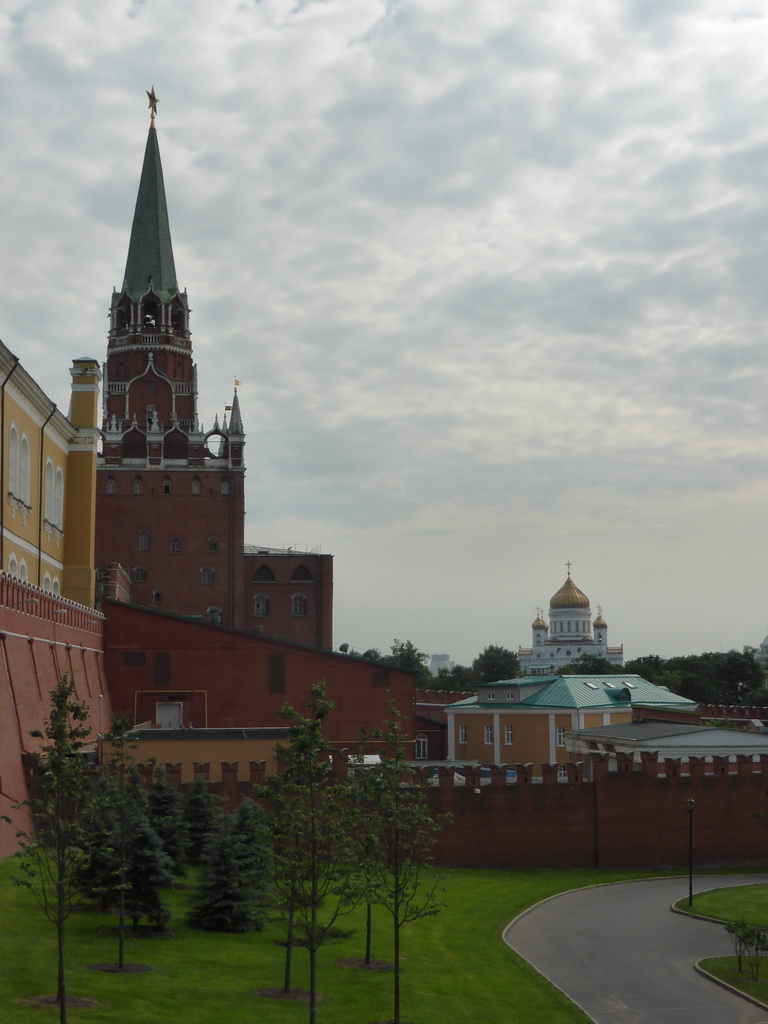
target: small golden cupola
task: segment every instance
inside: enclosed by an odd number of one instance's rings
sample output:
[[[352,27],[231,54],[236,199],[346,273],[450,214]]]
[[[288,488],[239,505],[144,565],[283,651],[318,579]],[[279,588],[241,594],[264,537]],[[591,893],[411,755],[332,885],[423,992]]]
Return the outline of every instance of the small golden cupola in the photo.
[[[548,630],[548,627],[546,623],[543,619],[540,612],[532,623],[532,630]]]
[[[600,609],[598,609],[599,614],[593,623],[593,629],[607,629],[607,624],[603,617]]]

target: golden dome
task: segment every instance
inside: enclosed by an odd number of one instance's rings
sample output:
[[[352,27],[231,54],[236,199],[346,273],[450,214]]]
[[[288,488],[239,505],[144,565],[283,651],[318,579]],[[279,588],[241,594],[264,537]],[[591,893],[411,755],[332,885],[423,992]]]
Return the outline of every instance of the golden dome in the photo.
[[[564,584],[550,600],[550,609],[584,609],[589,608],[589,601],[585,594],[578,589],[571,579],[569,574]]]
[[[598,614],[598,617],[594,620],[593,624],[593,628],[598,629],[607,629],[607,624],[603,618],[602,614]]]
[[[549,630],[547,625],[540,615],[532,622],[532,629],[540,629]]]

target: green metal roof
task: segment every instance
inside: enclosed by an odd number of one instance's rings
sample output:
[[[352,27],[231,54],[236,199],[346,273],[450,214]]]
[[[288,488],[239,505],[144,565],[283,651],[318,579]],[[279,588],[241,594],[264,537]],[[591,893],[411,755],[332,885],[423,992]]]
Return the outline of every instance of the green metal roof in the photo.
[[[156,129],[152,125],[149,130],[132,228],[125,274],[124,287],[131,299],[136,301],[147,292],[151,284],[161,300],[167,302],[178,292],[162,171]]]
[[[476,706],[499,709],[516,707],[531,708],[577,708],[581,709],[615,707],[629,708],[634,704],[653,706],[696,707],[697,702],[673,693],[667,688],[651,684],[638,675],[570,675],[527,677],[503,681],[504,686],[514,685],[526,688],[535,684],[541,688],[529,696],[514,702],[480,700],[478,695],[450,705],[453,709]],[[498,687],[501,683],[481,685],[480,690]]]

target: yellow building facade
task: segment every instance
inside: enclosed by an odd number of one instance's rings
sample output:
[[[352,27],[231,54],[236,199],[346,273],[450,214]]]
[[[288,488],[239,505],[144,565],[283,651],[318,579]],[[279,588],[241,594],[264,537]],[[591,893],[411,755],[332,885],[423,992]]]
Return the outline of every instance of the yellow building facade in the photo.
[[[540,777],[542,764],[558,764],[560,778],[566,779],[566,764],[573,759],[568,737],[575,730],[620,723],[631,720],[635,703],[651,708],[690,708],[694,702],[652,684],[635,675],[580,676],[553,675],[545,677],[525,677],[481,685],[476,695],[446,707],[449,759],[458,763],[505,764],[533,764],[535,777]]]
[[[2,478],[3,498],[0,508],[0,566],[9,575],[40,587],[44,591],[92,607],[94,602],[94,556],[96,465],[99,436],[99,383],[102,375],[97,361],[87,357],[74,360],[70,371],[72,379],[69,415],[65,417],[8,348],[0,342],[0,435],[2,439]]]

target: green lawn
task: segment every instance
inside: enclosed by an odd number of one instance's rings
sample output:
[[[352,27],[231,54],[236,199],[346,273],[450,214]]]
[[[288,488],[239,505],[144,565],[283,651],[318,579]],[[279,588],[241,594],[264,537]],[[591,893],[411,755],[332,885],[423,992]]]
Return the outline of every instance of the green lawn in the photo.
[[[488,1024],[586,1024],[587,1018],[503,944],[500,932],[524,908],[554,893],[598,883],[640,876],[629,872],[500,871],[456,870],[444,879],[446,909],[436,916],[405,926],[403,934],[402,1018],[414,1024]],[[261,999],[255,992],[282,984],[282,948],[274,944],[276,930],[241,937],[195,932],[184,924],[186,892],[168,894],[173,911],[172,939],[128,938],[127,960],[152,966],[152,972],[127,976],[90,971],[89,965],[115,961],[117,953],[114,920],[90,911],[78,911],[68,923],[68,993],[98,1001],[99,1007],[69,1010],[70,1022],[150,1024],[280,1024],[308,1020],[306,1004]],[[15,857],[0,863],[0,1020],[23,1024],[57,1020],[57,1009],[21,1005],[24,999],[55,992],[55,933],[27,890],[14,887]],[[364,932],[362,915],[357,911],[339,922],[355,934],[321,949],[318,987],[326,998],[318,1009],[318,1024],[366,1024],[391,1018],[391,975],[344,968],[336,960],[363,955]],[[378,916],[375,923],[373,956],[387,961],[392,953],[386,918]],[[306,953],[295,952],[294,985],[307,987]]]
[[[768,885],[754,884],[713,890],[695,895],[692,909],[693,913],[725,922],[742,919],[748,923],[768,929]],[[761,966],[758,981],[752,981],[746,961],[742,962],[742,972],[738,971],[737,958],[733,956],[707,959],[701,962],[702,968],[726,983],[763,1003],[768,1004],[768,958],[763,958],[766,962]],[[688,897],[674,904],[679,909],[688,912]]]

